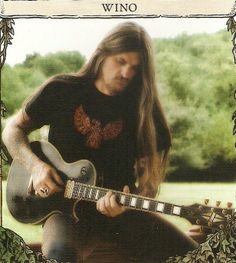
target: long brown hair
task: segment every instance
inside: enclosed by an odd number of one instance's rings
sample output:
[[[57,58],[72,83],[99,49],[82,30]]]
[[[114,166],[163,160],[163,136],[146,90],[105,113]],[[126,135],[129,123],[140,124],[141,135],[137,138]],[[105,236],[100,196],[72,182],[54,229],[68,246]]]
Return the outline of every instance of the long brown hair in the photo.
[[[145,164],[143,168],[141,162],[137,162],[136,168],[139,175],[141,170],[149,175],[147,183],[151,189],[158,189],[160,183],[164,177],[167,156],[171,142],[171,138],[169,129],[161,106],[157,92],[157,88],[155,76],[154,57],[151,38],[142,27],[132,22],[126,22],[120,24],[113,29],[100,43],[90,59],[80,71],[77,75],[96,80],[95,79],[98,77],[99,71],[104,60],[107,56],[114,55],[123,52],[135,51],[139,52],[141,59],[141,67],[138,81],[134,82],[139,86],[135,89],[138,94],[138,127],[137,136],[138,150],[141,156],[145,157]],[[160,140],[165,140],[165,146],[161,153],[162,157],[160,162],[157,163],[157,145]],[[158,116],[159,126],[161,131],[158,135],[154,121],[153,111],[156,111]]]

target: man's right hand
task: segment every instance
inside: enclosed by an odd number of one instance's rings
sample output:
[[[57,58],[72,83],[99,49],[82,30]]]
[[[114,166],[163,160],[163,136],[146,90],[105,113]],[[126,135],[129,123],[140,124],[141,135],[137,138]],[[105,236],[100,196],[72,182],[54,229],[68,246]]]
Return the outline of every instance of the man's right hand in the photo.
[[[9,152],[13,159],[17,159],[26,169],[30,173],[31,177],[28,188],[28,194],[36,194],[44,198],[49,196],[64,189],[64,184],[61,178],[53,167],[42,161],[32,152],[27,135],[36,129],[35,123],[27,114],[23,108],[14,116],[9,120],[4,129],[2,136],[4,142]]]
[[[64,184],[60,176],[59,176],[54,168],[46,163],[42,162],[39,162],[39,163],[33,166],[31,172],[31,179],[28,188],[28,192],[31,194],[35,194],[43,198],[49,197],[50,196],[57,192],[61,192],[64,188]]]

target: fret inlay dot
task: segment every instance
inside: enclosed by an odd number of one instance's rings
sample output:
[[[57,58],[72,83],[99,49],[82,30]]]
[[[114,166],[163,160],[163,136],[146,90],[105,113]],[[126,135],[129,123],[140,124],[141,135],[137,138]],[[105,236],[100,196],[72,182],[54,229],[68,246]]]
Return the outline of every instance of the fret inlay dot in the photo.
[[[158,203],[156,210],[160,212],[163,212],[164,210],[164,204],[162,203]]]
[[[143,208],[146,209],[150,208],[149,207],[149,205],[150,201],[148,200],[144,200],[143,204]]]
[[[179,206],[174,206],[173,208],[173,212],[172,213],[176,215],[180,215],[181,209]]]
[[[136,206],[137,198],[133,197],[131,200],[130,206],[131,205],[133,207],[135,207]]]
[[[121,195],[120,199],[120,203],[123,204],[125,203],[125,195]]]

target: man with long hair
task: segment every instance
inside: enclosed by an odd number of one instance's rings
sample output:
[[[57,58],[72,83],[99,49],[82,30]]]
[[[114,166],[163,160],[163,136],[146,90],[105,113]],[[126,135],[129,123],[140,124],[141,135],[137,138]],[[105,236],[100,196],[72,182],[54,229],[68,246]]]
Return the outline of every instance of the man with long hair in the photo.
[[[126,22],[118,25],[101,41],[91,58],[77,74],[60,75],[51,78],[32,96],[25,103],[23,107],[6,126],[3,133],[3,139],[12,157],[18,160],[30,172],[32,180],[28,191],[45,198],[64,190],[64,184],[62,179],[51,165],[44,162],[32,152],[27,135],[32,131],[46,125],[50,127],[48,140],[56,147],[66,162],[73,162],[80,159],[88,159],[95,165],[98,175],[98,184],[106,188],[133,193],[144,196],[154,198],[164,177],[167,156],[171,143],[170,132],[158,97],[155,76],[154,57],[150,38],[142,27],[132,22]],[[115,242],[122,258],[121,262],[159,262],[172,255],[181,254],[196,247],[196,243],[159,216],[126,209],[118,204],[115,194],[109,191],[105,196],[100,198],[96,204],[88,203],[83,204],[82,212],[79,216],[79,221],[75,222],[71,216],[59,213],[54,213],[44,220],[42,250],[47,257],[63,261],[75,262],[80,259],[84,259],[88,254],[84,251],[90,251],[102,240]]]

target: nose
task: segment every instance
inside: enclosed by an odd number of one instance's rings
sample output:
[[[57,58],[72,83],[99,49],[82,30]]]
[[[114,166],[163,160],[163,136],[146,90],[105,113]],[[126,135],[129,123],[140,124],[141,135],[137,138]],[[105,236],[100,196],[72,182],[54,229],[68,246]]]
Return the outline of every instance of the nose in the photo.
[[[126,67],[122,68],[122,77],[129,80],[133,78],[135,74],[134,70],[130,67],[128,66],[124,66]]]

